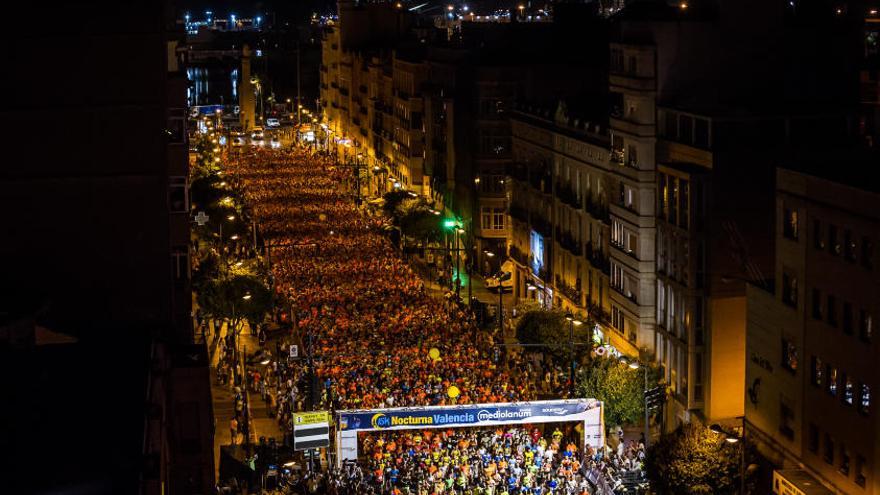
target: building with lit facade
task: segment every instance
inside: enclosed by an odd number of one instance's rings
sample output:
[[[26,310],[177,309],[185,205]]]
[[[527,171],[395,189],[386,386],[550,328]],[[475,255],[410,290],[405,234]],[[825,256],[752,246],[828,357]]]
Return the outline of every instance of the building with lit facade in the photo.
[[[514,108],[512,116],[514,163],[510,170],[510,214],[512,229],[509,255],[517,263],[514,291],[515,297],[533,299],[545,307],[556,307],[591,316],[601,323],[600,332],[607,331],[610,320],[609,252],[610,230],[608,179],[610,137],[604,113],[588,117],[560,102],[555,109],[522,104]],[[638,351],[618,335],[600,333],[597,337],[610,340],[615,346],[637,355]]]
[[[852,160],[844,153],[795,161],[777,171],[775,210],[775,292],[749,286],[747,300],[746,405],[747,436],[782,473],[787,482],[803,488],[791,473],[840,494],[879,493],[880,481],[877,476],[878,449],[877,376],[875,363],[878,355],[876,325],[878,312],[876,251],[880,222],[876,207],[880,198],[869,171],[878,158],[874,155]]]

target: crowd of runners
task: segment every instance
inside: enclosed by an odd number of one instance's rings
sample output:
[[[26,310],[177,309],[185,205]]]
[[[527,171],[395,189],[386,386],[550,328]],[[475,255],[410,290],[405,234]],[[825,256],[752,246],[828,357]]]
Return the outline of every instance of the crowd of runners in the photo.
[[[398,254],[384,234],[385,218],[357,206],[347,184],[353,172],[329,157],[302,150],[255,150],[230,159],[227,169],[243,187],[246,202],[252,210],[263,237],[278,309],[294,329],[290,343],[302,345],[308,358],[295,361],[276,359],[254,382],[283,428],[291,428],[291,413],[308,408],[329,410],[462,404],[535,400],[540,390],[546,394],[546,379],[516,354],[498,353],[495,340],[501,336],[479,329],[470,310],[455,299],[430,297],[422,280]],[[604,476],[639,467],[644,448],[634,444],[613,452],[578,448],[569,432],[547,435],[535,429],[512,428],[508,430],[427,431],[385,434],[363,438],[365,459],[324,479],[330,493],[398,494],[458,493],[463,494],[593,494]],[[568,384],[554,381],[557,396],[564,394]],[[304,392],[308,385],[316,389],[310,398]]]

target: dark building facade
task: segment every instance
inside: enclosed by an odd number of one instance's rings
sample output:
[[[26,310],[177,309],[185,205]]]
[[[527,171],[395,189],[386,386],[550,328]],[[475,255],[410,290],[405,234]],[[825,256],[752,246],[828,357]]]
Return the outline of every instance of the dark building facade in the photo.
[[[0,226],[0,254],[10,261],[0,275],[0,360],[17,365],[2,380],[16,383],[2,427],[7,452],[18,452],[10,466],[24,493],[50,491],[60,486],[82,488],[90,493],[208,493],[213,487],[212,435],[207,363],[203,348],[193,349],[189,265],[190,223],[189,213],[184,34],[170,2],[75,1],[11,7],[10,14],[18,19],[39,19],[39,23],[13,22],[0,33],[7,55],[6,66],[15,77],[3,77],[0,84],[7,99],[0,111],[3,134],[16,137],[0,170],[0,206],[8,213]],[[64,471],[48,468],[52,451],[64,452]],[[46,345],[45,333],[65,335],[61,344]],[[180,356],[197,356],[183,367]],[[15,429],[32,433],[28,435],[13,434]]]

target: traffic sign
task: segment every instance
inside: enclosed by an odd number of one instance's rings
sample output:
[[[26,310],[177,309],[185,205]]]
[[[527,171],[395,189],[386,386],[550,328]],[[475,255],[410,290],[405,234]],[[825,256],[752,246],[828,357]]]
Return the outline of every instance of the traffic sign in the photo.
[[[292,344],[289,349],[289,357],[292,358],[298,358],[298,345]]]
[[[329,413],[326,411],[314,411],[312,412],[306,412],[294,413],[293,418],[294,450],[298,451],[329,446]]]

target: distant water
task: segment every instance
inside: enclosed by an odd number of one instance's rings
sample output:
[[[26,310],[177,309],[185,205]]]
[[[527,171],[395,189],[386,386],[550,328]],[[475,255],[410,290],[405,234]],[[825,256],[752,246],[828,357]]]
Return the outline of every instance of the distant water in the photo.
[[[187,90],[187,100],[189,105],[236,104],[238,96],[237,92],[239,73],[239,69],[224,67],[217,65],[207,65],[205,66],[192,66],[187,69],[187,76],[190,84]]]

